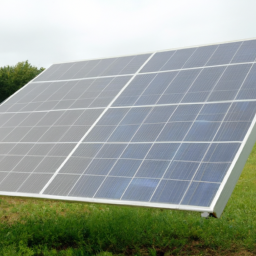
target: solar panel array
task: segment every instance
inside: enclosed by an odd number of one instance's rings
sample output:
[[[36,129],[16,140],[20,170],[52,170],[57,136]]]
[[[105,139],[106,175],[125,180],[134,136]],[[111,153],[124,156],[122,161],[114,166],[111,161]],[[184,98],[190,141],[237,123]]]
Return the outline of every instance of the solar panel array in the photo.
[[[248,130],[253,126],[256,109],[256,40],[244,41],[131,56],[57,64],[53,65],[6,101],[0,107],[0,194],[20,196],[30,196],[96,202],[198,210],[212,210],[233,168],[232,164],[246,142]]]

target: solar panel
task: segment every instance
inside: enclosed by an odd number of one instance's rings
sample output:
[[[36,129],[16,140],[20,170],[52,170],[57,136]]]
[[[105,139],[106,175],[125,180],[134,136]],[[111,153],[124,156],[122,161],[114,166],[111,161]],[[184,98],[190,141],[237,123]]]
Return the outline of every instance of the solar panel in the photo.
[[[58,199],[65,200],[140,206],[208,212],[220,216],[229,198],[256,139],[255,115],[256,111],[256,40],[234,42],[130,56],[56,64],[53,65],[0,105],[0,195]]]

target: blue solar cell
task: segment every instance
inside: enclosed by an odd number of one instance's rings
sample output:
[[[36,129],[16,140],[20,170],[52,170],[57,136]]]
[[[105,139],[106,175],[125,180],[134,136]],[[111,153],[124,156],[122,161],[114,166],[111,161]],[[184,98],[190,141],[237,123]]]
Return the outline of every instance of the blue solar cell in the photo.
[[[230,165],[230,163],[202,163],[199,168],[194,178],[195,181],[218,182],[222,182],[223,179]]]
[[[145,178],[161,178],[166,170],[169,164],[169,161],[148,160],[147,160],[145,160],[140,167],[137,173],[136,172],[136,177]]]
[[[193,162],[189,162],[173,161],[169,167],[168,168],[164,176],[165,179],[187,180],[191,180],[195,173],[199,165],[199,163]]]
[[[252,121],[255,115],[256,109],[256,102],[234,102],[230,108],[226,116],[225,117],[224,121]]]
[[[108,140],[110,142],[129,142],[131,140],[138,129],[139,127],[139,125],[120,125],[119,127],[118,125]]]
[[[240,143],[215,143],[211,145],[205,156],[203,160],[205,162],[231,162],[240,146]]]
[[[192,124],[192,122],[172,122],[174,123],[170,123],[166,124],[164,128],[157,139],[157,141],[182,141],[189,130],[189,129]]]
[[[249,71],[251,67],[251,65],[250,64],[246,64],[244,65],[234,65],[227,67],[227,68],[220,79],[216,86],[215,85],[214,91],[219,90],[238,90],[241,86]]]
[[[169,122],[180,121],[194,121],[201,109],[203,105],[201,104],[196,104],[192,105],[179,105],[171,117],[169,121]]]
[[[183,200],[182,199],[182,204],[187,205],[206,206],[210,206],[211,203],[219,187],[219,184],[217,183],[210,183],[196,182],[192,182]]]
[[[77,70],[76,74],[74,71],[74,76],[71,78],[76,79],[83,78],[87,77],[87,74],[97,66],[100,62],[100,60],[90,60],[92,61],[87,61],[85,65],[79,70]]]
[[[193,161],[201,161],[209,145],[208,143],[194,143],[196,144],[188,143],[182,143],[174,158],[174,160]]]
[[[85,158],[71,157],[65,164],[61,170],[60,169],[60,173],[77,174],[82,174],[86,169],[89,165],[92,160],[91,158]]]
[[[142,160],[123,159],[119,159],[111,171],[109,175],[112,176],[118,176],[129,177],[133,177],[140,165],[141,165],[142,161]]]
[[[134,142],[154,142],[157,138],[162,129],[163,129],[164,125],[163,123],[159,124],[145,124],[141,125],[141,126],[136,133],[132,140]]]
[[[142,95],[135,101],[133,105],[136,106],[148,105],[152,105],[156,104],[157,100],[158,102],[159,97],[161,97],[161,94],[148,94],[146,95]]]
[[[69,192],[68,196],[75,197],[93,197],[96,192],[98,188],[101,184],[103,182],[104,178],[103,176],[88,176],[84,175],[80,177],[80,178],[75,184],[71,191]]]
[[[124,68],[125,67],[134,59],[134,56],[129,56],[125,57],[120,57],[115,60],[101,75],[106,76],[116,75],[121,73],[121,72]]]
[[[220,127],[216,136],[214,139],[216,141],[243,141],[244,137],[246,134],[251,124],[250,122],[224,122]]]
[[[149,113],[150,113],[151,109],[150,107],[142,107],[140,108],[131,108],[130,110],[123,119],[120,123],[120,125],[137,124],[141,124],[141,123]]]
[[[189,182],[185,181],[164,180],[163,180],[162,180],[159,185],[157,189],[152,198],[151,202],[165,203],[174,204],[179,204],[179,203],[189,184]]]
[[[182,100],[182,103],[187,103],[200,102],[204,102],[206,101],[208,97],[210,92],[195,92],[191,93],[190,92],[186,93],[186,94]]]
[[[252,62],[256,60],[256,40],[248,40],[250,41],[246,41],[242,42],[241,46],[238,51],[235,55],[231,62],[232,63]]]
[[[100,62],[91,70],[85,75],[88,77],[97,77],[102,75],[106,69],[107,69],[118,59],[116,58],[111,58],[109,59],[104,59],[100,60]]]
[[[116,127],[114,126],[95,126],[86,137],[85,136],[84,142],[102,142],[107,141],[108,138],[113,132]]]
[[[187,141],[211,141],[216,133],[221,123],[221,122],[200,121],[199,121],[195,121],[189,131],[184,140]]]
[[[184,49],[175,51],[175,52],[171,57],[164,65],[160,70],[170,70],[179,69],[183,67],[184,65],[195,51],[196,51],[196,48],[192,48],[188,49]]]
[[[229,64],[236,52],[239,48],[241,44],[241,42],[237,42],[233,43],[229,43],[220,45],[218,47],[210,59],[206,64],[206,66],[221,65],[225,64]]]
[[[201,92],[206,91],[208,92],[212,90],[214,86],[215,85],[225,69],[225,67],[214,67],[212,68],[206,68],[202,70],[202,71],[195,81],[191,87],[188,92]]]
[[[230,107],[230,103],[223,103],[219,104],[208,104],[204,105],[196,119],[198,121],[222,121],[226,114],[229,107]]]
[[[195,52],[193,54],[188,60],[183,67],[183,68],[200,67],[204,66],[208,61],[217,48],[219,46],[215,45],[210,45],[212,46],[205,46],[197,48]]]
[[[144,158],[146,155],[151,146],[151,144],[129,144],[123,153],[121,157],[122,158],[140,159],[144,159]]]
[[[144,54],[142,55],[138,55],[133,58],[122,70],[119,74],[133,74],[137,72],[145,62],[151,55],[152,54]]]
[[[167,160],[171,160],[173,157],[175,153],[179,146],[179,143],[155,143],[150,150],[146,158],[149,159],[156,159]]]
[[[81,176],[77,175],[74,175],[58,174],[50,184],[44,192],[44,194],[55,195],[63,196],[67,196],[69,192],[75,184],[79,178]]]
[[[164,52],[160,52],[155,54],[140,72],[142,73],[145,72],[150,72],[159,71],[164,65],[173,55],[176,52],[174,51],[168,51]]]
[[[119,199],[122,195],[125,190],[131,179],[127,178],[113,177],[107,177],[97,193],[96,192],[95,198],[102,198],[115,199]]]
[[[84,173],[84,174],[93,175],[107,175],[109,173],[116,161],[116,159],[94,159],[87,168]]]
[[[154,179],[138,178],[134,178],[130,184],[129,185],[122,198],[122,200],[142,201],[149,201],[159,181],[158,179]]]
[[[170,84],[166,90],[165,93],[169,94],[178,93],[186,93],[197,77],[201,70],[199,69],[194,69],[192,70],[184,70],[179,72],[178,74]]]
[[[179,73],[177,72],[167,72],[163,73],[160,73],[156,75],[152,81],[148,86],[143,93],[143,95],[152,94],[161,94],[165,91],[168,86],[176,76]]]
[[[176,106],[160,106],[158,107],[154,107],[150,113],[145,120],[144,123],[163,123],[167,122],[170,117],[173,113],[176,108]]]
[[[96,158],[118,158],[121,154],[125,148],[127,146],[124,144],[105,144],[98,153],[97,152]]]
[[[168,93],[170,94],[165,94],[161,96],[159,100],[158,99],[157,104],[172,104],[179,103],[181,101],[185,94],[183,93],[176,93],[172,94]]]

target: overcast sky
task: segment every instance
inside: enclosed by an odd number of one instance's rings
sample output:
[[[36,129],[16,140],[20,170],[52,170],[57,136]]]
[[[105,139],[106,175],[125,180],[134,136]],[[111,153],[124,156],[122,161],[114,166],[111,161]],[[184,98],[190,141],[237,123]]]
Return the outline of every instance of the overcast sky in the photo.
[[[119,0],[0,0],[0,66],[14,65],[18,62],[27,60],[33,65],[40,67],[48,67],[53,63],[99,58],[141,53],[159,50],[237,40],[256,37],[256,0]]]

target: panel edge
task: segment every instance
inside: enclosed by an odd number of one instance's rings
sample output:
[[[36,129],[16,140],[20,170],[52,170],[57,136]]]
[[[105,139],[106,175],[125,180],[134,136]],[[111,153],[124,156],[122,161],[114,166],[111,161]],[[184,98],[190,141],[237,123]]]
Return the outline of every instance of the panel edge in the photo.
[[[223,211],[234,189],[241,174],[243,170],[247,160],[251,152],[256,141],[256,114],[248,130],[243,142],[240,147],[222,183],[221,184],[219,189],[215,196],[215,197],[211,205],[213,215],[218,218],[220,218]]]

